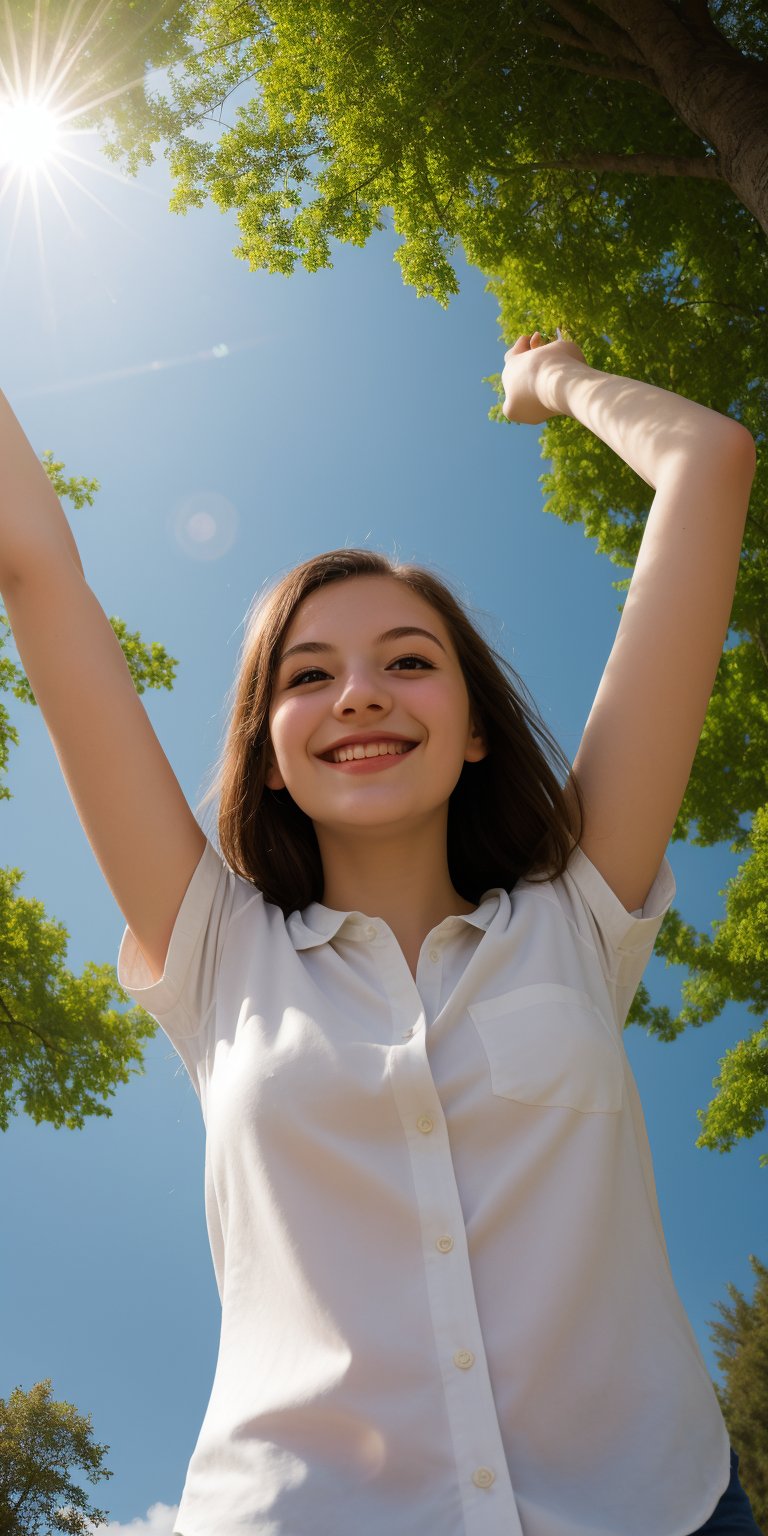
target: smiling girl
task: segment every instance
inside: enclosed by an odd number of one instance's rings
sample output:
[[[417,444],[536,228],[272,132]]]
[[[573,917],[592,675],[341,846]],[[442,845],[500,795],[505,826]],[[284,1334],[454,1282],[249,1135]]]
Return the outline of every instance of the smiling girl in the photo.
[[[218,849],[203,833],[151,728],[110,625],[88,585],[56,496],[1,396],[0,582],[16,641],[84,829],[127,924],[117,966],[121,984],[163,1027],[189,1071],[206,1123],[205,1209],[223,1316],[216,1374],[177,1516],[182,1536],[751,1536],[758,1536],[716,1395],[670,1272],[641,1104],[623,1044],[623,1025],[676,886],[664,852],[686,787],[728,626],[755,460],[755,442],[736,421],[654,386],[591,369],[577,345],[533,333],[506,353],[504,416],[533,424],[566,413],[593,431],[656,490],[621,622],[572,768],[558,750],[510,666],[489,647],[453,593],[429,571],[355,548],[321,554],[291,571],[253,611],[247,627],[224,748],[208,798],[218,796]]]

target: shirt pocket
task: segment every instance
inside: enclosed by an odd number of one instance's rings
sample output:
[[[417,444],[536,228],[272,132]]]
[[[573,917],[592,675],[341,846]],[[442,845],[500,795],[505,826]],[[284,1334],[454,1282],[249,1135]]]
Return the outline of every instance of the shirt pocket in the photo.
[[[623,1102],[623,1068],[619,1047],[611,1030],[588,994],[562,984],[544,983],[522,987],[468,1006],[489,1062],[493,1094],[532,1105],[569,1108],[584,1113],[617,1113]]]

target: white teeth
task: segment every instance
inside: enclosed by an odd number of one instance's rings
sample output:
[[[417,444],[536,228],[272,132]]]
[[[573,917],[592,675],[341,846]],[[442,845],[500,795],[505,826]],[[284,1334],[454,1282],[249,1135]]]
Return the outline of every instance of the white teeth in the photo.
[[[338,763],[383,755],[401,755],[408,748],[406,743],[390,741],[385,742],[361,744],[335,749],[333,753],[333,761]]]

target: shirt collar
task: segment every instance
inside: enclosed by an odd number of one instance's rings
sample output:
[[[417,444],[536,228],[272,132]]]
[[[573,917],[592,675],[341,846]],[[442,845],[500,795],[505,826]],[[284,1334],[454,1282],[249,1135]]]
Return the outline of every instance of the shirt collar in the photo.
[[[370,928],[381,921],[358,911],[339,911],[314,901],[301,911],[292,912],[286,920],[286,928],[296,951],[331,942],[343,928],[345,937],[354,940],[370,939]],[[497,913],[504,892],[500,886],[484,892],[476,909],[472,913],[449,916],[440,927],[447,925],[455,928],[462,922],[487,931]]]

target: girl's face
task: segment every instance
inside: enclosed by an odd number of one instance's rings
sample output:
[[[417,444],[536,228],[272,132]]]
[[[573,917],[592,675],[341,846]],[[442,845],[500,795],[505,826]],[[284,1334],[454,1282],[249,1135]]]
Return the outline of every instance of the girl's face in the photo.
[[[422,597],[391,577],[373,575],[345,579],[313,593],[298,608],[283,640],[269,714],[272,753],[265,783],[273,790],[284,788],[315,824],[331,828],[388,826],[392,831],[418,821],[446,804],[466,761],[477,761],[486,755],[486,747],[473,722],[466,685],[448,629],[438,612]],[[369,748],[399,738],[398,753],[335,762],[332,749],[350,737],[363,737]]]

